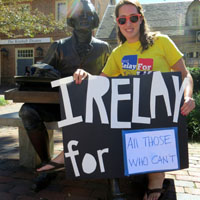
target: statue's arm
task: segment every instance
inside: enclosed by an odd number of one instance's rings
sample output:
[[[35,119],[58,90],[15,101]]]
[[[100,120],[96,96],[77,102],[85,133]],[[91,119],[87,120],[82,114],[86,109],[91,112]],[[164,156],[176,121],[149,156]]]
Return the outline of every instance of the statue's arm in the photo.
[[[56,42],[52,43],[47,52],[47,53],[44,58],[42,62],[50,65],[57,69],[58,67],[59,56],[58,53],[59,55],[58,48],[59,44],[56,40]]]

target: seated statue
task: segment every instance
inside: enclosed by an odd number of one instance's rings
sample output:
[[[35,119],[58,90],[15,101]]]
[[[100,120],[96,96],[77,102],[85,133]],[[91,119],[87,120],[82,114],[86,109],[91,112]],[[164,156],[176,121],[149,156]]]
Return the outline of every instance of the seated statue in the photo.
[[[110,52],[110,49],[108,43],[95,38],[92,35],[92,30],[98,27],[99,21],[97,14],[93,5],[90,1],[86,0],[80,0],[74,8],[68,8],[67,21],[68,25],[73,28],[73,32],[71,37],[65,38],[54,42],[50,47],[43,61],[43,62],[53,67],[60,72],[61,77],[72,76],[75,71],[79,68],[83,69],[94,75],[99,75],[106,62]],[[41,160],[41,162],[45,163],[50,161],[49,145],[48,140],[48,134],[44,122],[59,121],[61,120],[60,111],[60,106],[57,104],[47,104],[25,103],[21,108],[19,114],[22,120],[24,127],[26,130],[29,138]]]

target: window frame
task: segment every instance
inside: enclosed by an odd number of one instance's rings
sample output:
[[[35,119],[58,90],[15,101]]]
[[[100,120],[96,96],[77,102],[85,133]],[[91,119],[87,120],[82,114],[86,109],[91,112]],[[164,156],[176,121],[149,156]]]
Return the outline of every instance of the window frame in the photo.
[[[62,13],[61,15],[58,11],[60,10],[58,10],[59,8],[59,4],[65,4],[67,7],[66,2],[67,1],[61,0],[57,1],[55,1],[55,17],[56,21],[62,20]],[[67,8],[66,9],[67,11]]]

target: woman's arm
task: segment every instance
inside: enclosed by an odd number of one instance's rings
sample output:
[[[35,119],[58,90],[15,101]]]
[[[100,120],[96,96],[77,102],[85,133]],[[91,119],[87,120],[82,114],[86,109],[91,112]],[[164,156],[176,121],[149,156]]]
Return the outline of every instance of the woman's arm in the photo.
[[[73,78],[76,84],[81,84],[82,82],[82,80],[86,79],[90,74],[91,76],[91,74],[82,69],[78,69],[74,72],[73,77]]]
[[[105,73],[101,72],[100,75],[101,76],[108,77]]]
[[[74,72],[73,77],[73,78],[76,84],[80,84],[83,82],[81,81],[87,78],[87,77],[91,75],[91,74],[82,69],[78,69]],[[107,77],[107,75],[105,73],[101,72],[100,76],[104,76]]]
[[[192,77],[190,73],[187,69],[185,65],[184,61],[182,58],[176,62],[172,67],[173,70],[176,71],[180,71],[182,75],[182,79],[187,78],[188,80],[184,93],[184,103],[182,107],[181,108],[181,114],[186,116],[187,115],[195,108],[195,102],[193,98],[192,99],[193,91],[193,81]]]

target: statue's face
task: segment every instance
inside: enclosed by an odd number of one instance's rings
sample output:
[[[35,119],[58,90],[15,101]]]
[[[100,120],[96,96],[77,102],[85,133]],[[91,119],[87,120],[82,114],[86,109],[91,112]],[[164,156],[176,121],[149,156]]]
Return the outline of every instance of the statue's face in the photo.
[[[91,31],[95,22],[94,12],[95,12],[93,5],[88,1],[82,0],[76,8],[73,13],[71,17],[71,21],[73,25],[74,29],[79,30],[87,30]]]
[[[92,29],[92,25],[94,22],[94,18],[93,13],[83,10],[82,11],[79,15],[73,18],[72,18],[74,26],[74,28],[78,30],[81,29]]]

